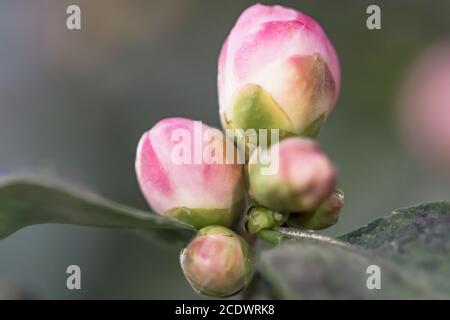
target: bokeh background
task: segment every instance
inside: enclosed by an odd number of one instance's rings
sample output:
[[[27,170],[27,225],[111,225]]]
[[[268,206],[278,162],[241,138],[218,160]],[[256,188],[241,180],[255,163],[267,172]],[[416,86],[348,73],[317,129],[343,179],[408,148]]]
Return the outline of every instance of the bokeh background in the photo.
[[[124,1],[118,0],[72,1],[62,0],[1,0],[0,5],[0,175],[31,174],[62,181],[97,193],[105,197],[144,209],[148,208],[137,186],[134,173],[135,148],[140,135],[163,117],[180,116],[201,120],[211,125],[219,126],[216,86],[216,62],[221,45],[238,16],[253,1],[171,0]],[[422,78],[412,71],[427,49],[450,40],[450,1],[433,1],[281,0],[276,3],[294,7],[318,20],[331,38],[341,59],[342,89],[338,105],[320,133],[320,142],[339,168],[340,182],[346,194],[346,204],[339,223],[325,232],[330,235],[341,235],[397,208],[422,202],[450,199],[450,161],[431,161],[444,158],[450,149],[450,135],[444,136],[450,126],[450,99],[440,95],[445,87],[435,93],[433,102],[441,107],[435,116],[442,121],[415,122],[406,104],[409,89],[404,83]],[[128,232],[61,225],[41,225],[24,229],[0,242],[0,297],[69,298],[199,298],[186,283],[179,268],[177,251],[152,245]],[[66,30],[66,7],[71,4],[80,4],[82,12],[82,31]],[[78,264],[82,271],[82,291],[66,290],[66,266]],[[415,140],[425,130],[432,131],[431,137],[442,142],[433,152],[417,156],[425,148],[415,147]],[[371,3],[381,6],[382,30],[366,29],[366,9]],[[422,145],[430,144],[430,140],[417,139]],[[419,128],[428,123],[434,123],[430,128]]]

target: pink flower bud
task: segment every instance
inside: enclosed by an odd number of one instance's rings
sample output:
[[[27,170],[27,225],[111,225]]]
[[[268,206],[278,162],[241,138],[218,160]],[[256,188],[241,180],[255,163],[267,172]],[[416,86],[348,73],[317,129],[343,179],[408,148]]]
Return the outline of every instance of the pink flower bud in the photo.
[[[160,121],[149,131],[142,136],[138,146],[136,160],[136,172],[140,187],[147,201],[157,213],[173,217],[199,228],[210,224],[230,225],[241,210],[245,193],[243,189],[243,166],[235,161],[227,161],[229,146],[224,146],[226,139],[220,131],[189,119],[179,118],[168,118]],[[211,159],[205,156],[209,154],[218,155],[218,159]],[[238,153],[232,145],[232,151]]]
[[[183,271],[188,281],[195,290],[203,294],[218,297],[226,297],[237,293],[245,287],[250,281],[253,274],[253,258],[248,245],[246,241],[234,232],[224,227],[216,226],[210,226],[200,230],[197,235],[180,254],[180,260]]]
[[[269,149],[265,149],[253,153],[248,166],[250,186],[250,194],[258,203],[274,210],[287,213],[315,210],[335,189],[335,169],[332,163],[313,140],[299,137],[292,137],[281,141],[278,145],[274,145]],[[272,172],[266,169],[272,165],[260,159],[270,159],[278,162],[278,170]]]
[[[320,25],[312,18],[298,11],[279,6],[267,6],[256,4],[244,11],[235,24],[222,48],[218,65],[218,87],[221,118],[224,127],[246,129],[275,128],[292,133],[312,136],[318,133],[321,123],[331,111],[336,102],[340,88],[340,68],[336,51]],[[249,105],[249,97],[253,103]]]

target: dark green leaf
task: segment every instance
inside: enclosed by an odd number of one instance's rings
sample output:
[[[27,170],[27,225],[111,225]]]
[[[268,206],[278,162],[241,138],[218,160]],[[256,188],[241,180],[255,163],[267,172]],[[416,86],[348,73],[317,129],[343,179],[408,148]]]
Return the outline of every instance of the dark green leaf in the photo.
[[[262,254],[260,273],[273,290],[275,297],[286,298],[354,298],[358,299],[377,298],[450,298],[450,202],[438,202],[424,204],[409,208],[400,209],[336,240],[305,232],[282,228],[278,229],[282,239],[296,239]],[[366,281],[369,276],[366,272],[369,265],[377,265],[381,268],[382,290],[367,290]]]
[[[86,226],[120,228],[139,230],[154,239],[176,244],[189,238],[192,234],[191,228],[186,225],[171,219],[150,212],[146,212],[102,199],[95,195],[84,193],[37,180],[21,179],[11,179],[0,182],[0,238],[6,237],[24,227],[37,224],[49,223],[72,224]]]
[[[450,202],[434,202],[397,210],[392,213],[374,221],[366,226],[344,236],[341,239],[361,248],[373,251],[406,267],[411,267],[422,270],[434,278],[439,285],[446,286],[450,293]]]
[[[265,281],[271,288],[273,298],[286,299],[377,299],[410,298],[423,299],[444,297],[441,293],[437,292],[424,273],[406,270],[376,255],[372,255],[356,248],[334,240],[313,238],[309,239],[305,236],[303,239],[284,243],[278,247],[262,252],[259,270]],[[381,289],[369,290],[366,285],[368,277],[367,268],[372,265],[378,265],[381,270]]]

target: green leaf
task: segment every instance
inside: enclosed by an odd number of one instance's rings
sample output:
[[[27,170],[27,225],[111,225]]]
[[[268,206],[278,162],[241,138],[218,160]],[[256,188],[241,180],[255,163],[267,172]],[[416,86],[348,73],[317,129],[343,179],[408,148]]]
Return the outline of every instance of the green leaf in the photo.
[[[408,208],[399,209],[388,215],[376,220],[364,227],[341,237],[342,240],[364,249],[373,251],[404,266],[412,267],[427,272],[439,285],[446,286],[450,295],[450,202],[441,202],[427,203]]]
[[[308,239],[305,235],[304,239],[293,241],[289,241],[275,248],[266,251],[261,254],[260,272],[264,280],[271,289],[272,298],[285,299],[377,299],[412,298],[421,299],[442,298],[443,294],[436,291],[424,273],[406,270],[391,262],[378,256],[367,253],[359,249],[335,240],[312,238]],[[372,265],[378,265],[381,270],[381,289],[368,290],[366,282],[369,276],[366,269]]]
[[[192,235],[192,228],[175,220],[152,213],[143,211],[100,198],[94,195],[73,190],[49,183],[33,179],[17,178],[0,182],[0,239],[6,237],[20,229],[31,225],[48,223],[71,224],[86,226],[133,229],[145,234],[152,239],[179,245]]]
[[[424,204],[409,208],[400,209],[336,240],[314,234],[283,228],[277,230],[280,239],[294,239],[261,254],[260,270],[263,280],[271,290],[273,297],[280,298],[303,298],[307,299],[324,298],[338,299],[343,298],[353,299],[392,298],[407,299],[450,298],[450,202],[438,202]],[[365,284],[369,276],[366,268],[371,265],[378,265],[381,271],[381,290],[369,290]]]

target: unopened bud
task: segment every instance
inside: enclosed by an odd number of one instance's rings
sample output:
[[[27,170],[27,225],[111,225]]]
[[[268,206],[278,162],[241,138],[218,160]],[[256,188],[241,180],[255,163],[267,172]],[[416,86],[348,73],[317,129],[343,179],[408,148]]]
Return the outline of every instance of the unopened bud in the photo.
[[[302,212],[316,209],[335,189],[335,168],[329,159],[313,140],[299,137],[291,137],[282,141],[277,145],[253,154],[250,159],[248,167],[251,196],[260,204],[266,207],[283,213]],[[279,160],[278,171],[268,173],[267,168],[273,164],[266,165],[253,157],[275,160]]]
[[[331,42],[320,25],[312,18],[298,11],[280,6],[268,6],[257,4],[243,11],[222,47],[218,65],[218,89],[221,118],[224,128],[244,129],[251,128],[255,129],[274,128],[297,135],[308,136],[316,136],[323,121],[334,108],[340,89],[340,68],[337,54]]]
[[[136,171],[139,184],[147,201],[158,214],[172,217],[198,228],[210,225],[231,225],[234,219],[242,212],[245,194],[244,190],[243,165],[235,162],[230,163],[226,161],[226,154],[219,152],[223,146],[226,138],[220,131],[189,119],[181,118],[168,118],[160,121],[150,130],[143,135],[139,143],[136,158]],[[203,159],[196,163],[194,157],[198,147],[201,156],[205,150],[223,155],[223,161],[208,162]],[[199,144],[195,139],[196,135],[205,136],[209,132],[215,134],[215,139],[201,139]],[[184,147],[182,155],[187,157],[180,162],[173,156],[178,154],[179,147]],[[184,139],[178,140],[181,135]]]
[[[182,251],[180,255],[180,261],[185,276],[193,288],[200,293],[211,296],[218,297],[225,297],[233,295],[237,293],[245,287],[250,281],[254,270],[252,253],[250,247],[244,239],[230,229],[219,226],[209,226],[200,230],[196,236]]]

